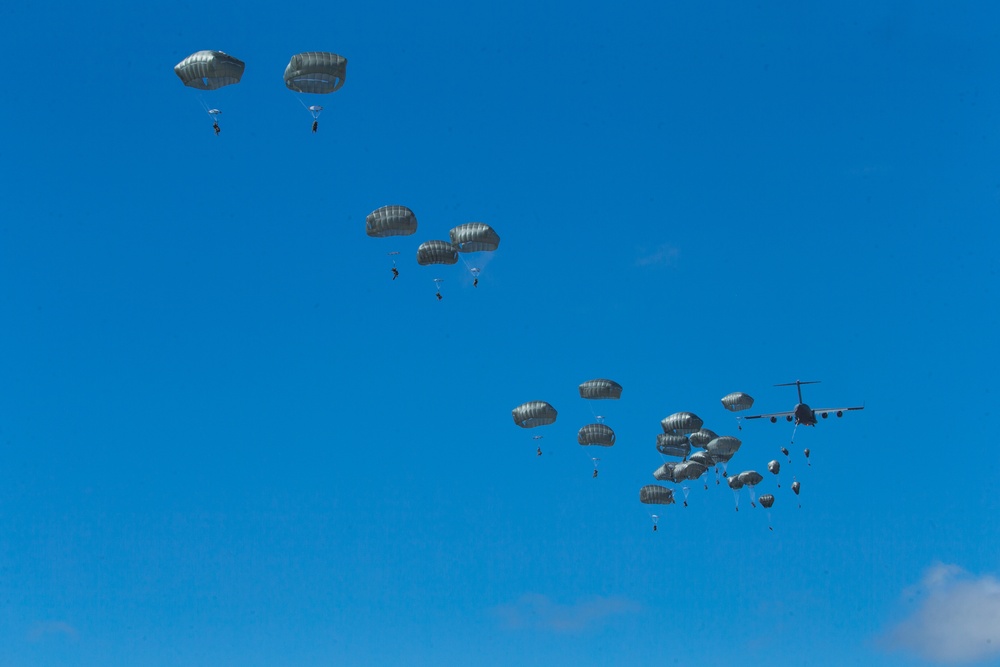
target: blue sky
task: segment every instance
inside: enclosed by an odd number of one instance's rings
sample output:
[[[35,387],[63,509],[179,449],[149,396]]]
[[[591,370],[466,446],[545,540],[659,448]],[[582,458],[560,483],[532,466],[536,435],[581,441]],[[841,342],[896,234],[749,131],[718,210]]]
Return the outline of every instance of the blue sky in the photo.
[[[58,3],[0,8],[8,80],[0,117],[0,315],[0,667],[132,664],[156,666],[381,664],[588,665],[748,661],[823,665],[1000,664],[996,454],[989,432],[995,421],[1000,113],[995,49],[1000,12],[981,3],[855,3],[802,7],[781,3],[435,3],[279,4]],[[823,382],[803,389],[811,405],[865,403],[867,410],[799,432],[779,490],[770,476],[758,491],[777,495],[770,520],[720,486],[694,487],[688,507],[664,507],[656,534],[637,493],[664,459],[654,450],[660,419],[679,410],[695,411],[712,429],[744,440],[731,468],[763,470],[790,436],[789,425],[753,422],[740,431],[718,399],[734,390],[752,393],[762,411],[791,409],[796,378]],[[415,246],[469,220],[488,222],[503,238],[476,288],[462,266],[425,268],[414,263]],[[346,84],[324,101],[319,131],[280,77],[291,54],[326,49],[348,57]],[[202,97],[223,112],[217,138],[194,90],[181,86],[172,65],[201,48],[224,50],[248,63],[242,83]],[[383,204],[407,204],[420,220],[416,236],[389,241],[364,236],[364,216]],[[537,458],[532,434],[513,425],[509,411],[527,400],[549,400],[560,412]],[[599,409],[618,435],[596,478],[575,434]],[[625,386],[621,401],[594,407],[577,396],[579,382],[610,377]],[[786,486],[793,474],[803,483],[800,510]],[[391,282],[389,250],[399,250],[400,279]]]

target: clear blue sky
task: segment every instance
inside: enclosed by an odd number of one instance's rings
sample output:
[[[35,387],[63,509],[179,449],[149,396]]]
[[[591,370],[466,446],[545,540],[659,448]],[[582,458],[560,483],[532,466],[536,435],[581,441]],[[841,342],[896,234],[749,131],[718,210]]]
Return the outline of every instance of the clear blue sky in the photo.
[[[9,4],[0,9],[6,74],[0,128],[0,667],[418,665],[855,664],[1000,663],[1000,552],[996,444],[1000,111],[997,50],[1000,11],[986,3],[589,2],[435,3],[71,3]],[[694,488],[689,507],[664,507],[656,534],[637,493],[664,459],[654,450],[660,419],[681,409],[697,412],[711,429],[744,439],[732,468],[762,470],[789,438],[790,425],[753,422],[740,431],[718,398],[736,389],[753,394],[761,411],[791,409],[795,390],[771,385],[798,379],[824,382],[804,389],[812,405],[865,402],[867,410],[799,432],[779,490],[770,476],[758,491],[776,493],[771,522],[722,487]],[[476,289],[461,267],[416,266],[415,246],[469,220],[490,223],[503,239]],[[327,98],[319,132],[281,77],[290,55],[312,49],[348,57],[346,84]],[[203,98],[223,110],[221,135],[171,68],[201,48],[223,50],[247,62],[243,82]],[[599,376],[624,385],[622,400],[598,408],[619,436],[595,479],[575,431],[595,417],[576,385]],[[392,241],[365,237],[364,216],[382,204],[407,204],[420,220],[416,236]],[[532,434],[513,425],[510,409],[527,400],[549,400],[560,412],[536,458]],[[388,250],[400,250],[400,280],[390,281]],[[800,510],[786,487],[792,473],[803,483]],[[434,299],[434,277],[444,278],[442,302]]]

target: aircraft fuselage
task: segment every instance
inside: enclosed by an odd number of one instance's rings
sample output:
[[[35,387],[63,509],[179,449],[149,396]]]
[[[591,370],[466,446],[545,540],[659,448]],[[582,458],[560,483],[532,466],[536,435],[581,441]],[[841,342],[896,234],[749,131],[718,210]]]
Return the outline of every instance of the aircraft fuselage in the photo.
[[[797,424],[812,426],[817,425],[817,420],[814,412],[806,403],[798,403],[794,409],[794,417]]]

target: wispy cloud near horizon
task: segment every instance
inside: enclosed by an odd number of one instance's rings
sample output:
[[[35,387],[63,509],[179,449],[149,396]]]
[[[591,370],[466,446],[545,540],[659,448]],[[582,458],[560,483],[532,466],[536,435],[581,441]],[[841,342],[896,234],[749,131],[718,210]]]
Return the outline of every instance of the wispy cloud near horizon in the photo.
[[[79,632],[75,627],[63,621],[46,621],[36,623],[32,625],[28,632],[28,640],[32,642],[39,642],[51,636],[60,636],[73,641],[79,639]]]
[[[564,633],[575,633],[594,628],[610,617],[634,613],[641,611],[641,605],[633,601],[620,597],[595,597],[568,604],[561,604],[553,601],[545,595],[530,593],[522,596],[517,602],[499,606],[494,609],[505,627],[512,629],[539,629]]]
[[[970,664],[1000,657],[1000,580],[990,575],[975,577],[956,565],[937,563],[926,570],[920,584],[903,592],[905,597],[915,597],[918,606],[910,615],[891,628],[880,637],[880,643],[889,650],[909,653],[922,659],[943,664]]]
[[[645,248],[639,248],[639,255],[634,263],[639,267],[661,266],[676,266],[680,253],[680,249],[669,244],[663,244],[653,249]]]

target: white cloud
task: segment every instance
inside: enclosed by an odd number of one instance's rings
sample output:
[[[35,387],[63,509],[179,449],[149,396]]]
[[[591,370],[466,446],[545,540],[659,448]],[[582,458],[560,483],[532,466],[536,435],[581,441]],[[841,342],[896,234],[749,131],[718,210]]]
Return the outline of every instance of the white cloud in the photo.
[[[28,633],[28,640],[34,642],[39,642],[47,637],[54,636],[60,636],[72,640],[78,639],[79,634],[76,628],[66,622],[58,621],[48,621],[44,622],[35,623],[30,629]]]
[[[957,566],[938,563],[925,572],[920,585],[907,590],[903,595],[916,598],[917,607],[909,616],[890,629],[881,639],[888,648],[913,654],[923,659],[944,664],[972,663],[1000,657],[1000,580],[990,575],[974,577]]]
[[[604,620],[612,616],[634,613],[640,610],[640,605],[627,599],[619,597],[596,597],[570,604],[562,604],[554,602],[546,596],[538,594],[525,594],[516,603],[498,606],[495,611],[500,617],[506,627],[514,629],[528,628],[570,633],[579,632],[599,626]]]
[[[668,244],[663,244],[654,249],[650,252],[645,248],[640,249],[640,255],[636,260],[636,266],[676,266],[680,253],[679,249]]]

